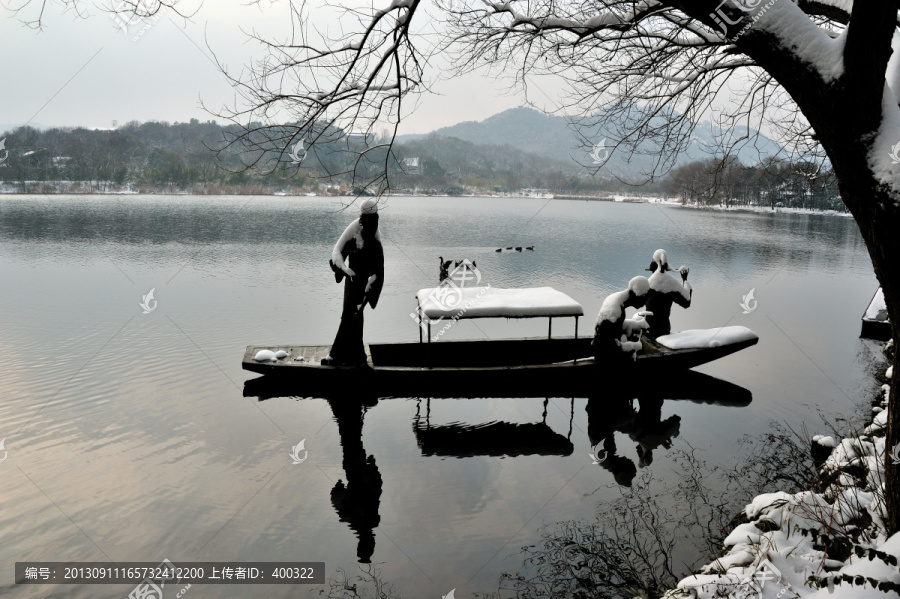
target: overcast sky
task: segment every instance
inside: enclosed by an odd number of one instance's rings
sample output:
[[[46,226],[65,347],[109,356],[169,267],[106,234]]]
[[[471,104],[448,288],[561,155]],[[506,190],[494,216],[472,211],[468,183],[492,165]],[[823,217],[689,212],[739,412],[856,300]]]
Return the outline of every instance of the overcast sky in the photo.
[[[206,40],[222,61],[234,70],[263,55],[258,45],[248,43],[240,27],[275,34],[286,31],[288,17],[286,2],[265,3],[263,8],[246,5],[246,0],[206,0],[188,23],[169,12],[156,21],[130,24],[125,35],[111,16],[88,4],[90,18],[77,18],[51,3],[44,16],[45,30],[38,32],[21,25],[28,13],[16,17],[7,12],[0,15],[0,128],[30,122],[43,126],[79,126],[109,128],[115,122],[162,120],[171,122],[214,118],[200,107],[201,98],[209,107],[219,107],[233,98],[232,91],[210,58]],[[404,119],[401,133],[419,133],[468,120],[478,120],[525,103],[523,95],[503,93],[507,86],[485,75],[440,82],[438,67],[429,73],[437,82],[433,93],[419,97],[417,109]],[[548,108],[556,91],[545,81],[530,90],[529,99]],[[335,14],[324,8],[312,11],[318,22],[335,26]],[[428,26],[430,21],[420,18],[414,29]],[[131,40],[143,30],[139,41]]]

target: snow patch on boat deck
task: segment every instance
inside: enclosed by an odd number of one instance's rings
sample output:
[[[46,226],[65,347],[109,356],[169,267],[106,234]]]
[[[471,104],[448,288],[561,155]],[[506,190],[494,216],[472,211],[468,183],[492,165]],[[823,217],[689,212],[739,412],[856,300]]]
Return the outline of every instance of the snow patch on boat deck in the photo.
[[[758,338],[757,334],[748,328],[741,326],[731,326],[708,329],[689,330],[658,337],[655,341],[671,350],[716,347],[734,344]]]

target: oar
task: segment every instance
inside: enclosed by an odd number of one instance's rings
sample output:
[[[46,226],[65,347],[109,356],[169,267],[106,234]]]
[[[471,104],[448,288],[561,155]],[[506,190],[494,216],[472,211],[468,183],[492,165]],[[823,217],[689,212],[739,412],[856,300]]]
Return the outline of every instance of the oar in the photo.
[[[362,314],[365,306],[369,301],[369,293],[372,283],[377,279],[377,275],[374,274],[369,277],[364,293],[363,301],[358,305],[356,313],[354,314],[354,318],[359,318]]]

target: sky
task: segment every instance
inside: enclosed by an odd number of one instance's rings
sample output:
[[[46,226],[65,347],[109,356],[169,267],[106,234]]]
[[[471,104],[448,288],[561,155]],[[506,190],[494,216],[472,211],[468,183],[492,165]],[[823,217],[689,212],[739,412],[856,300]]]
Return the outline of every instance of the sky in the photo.
[[[214,110],[234,101],[234,93],[213,60],[211,50],[229,69],[237,70],[263,56],[260,46],[249,43],[245,31],[255,30],[269,36],[286,35],[290,23],[287,2],[270,1],[248,6],[246,0],[183,0],[183,10],[194,14],[186,21],[170,11],[153,21],[130,23],[118,22],[88,1],[81,4],[90,16],[82,19],[51,2],[46,10],[43,31],[34,31],[21,23],[34,15],[40,0],[31,0],[19,15],[0,10],[0,131],[28,123],[39,126],[80,126],[106,129],[132,120],[182,122],[195,118],[205,121],[216,117],[202,108],[201,103]],[[434,82],[432,91],[418,97],[416,109],[403,118],[400,133],[423,133],[463,121],[480,120],[527,102],[523,93],[508,93],[508,85],[487,74],[467,76],[450,80],[442,76],[442,65],[436,62],[426,74]],[[533,86],[527,98],[539,107],[552,108],[552,97],[561,90],[551,82],[542,81]],[[341,25],[334,10],[319,5],[309,15],[321,26],[334,28]],[[414,29],[434,27],[435,21],[418,13]]]

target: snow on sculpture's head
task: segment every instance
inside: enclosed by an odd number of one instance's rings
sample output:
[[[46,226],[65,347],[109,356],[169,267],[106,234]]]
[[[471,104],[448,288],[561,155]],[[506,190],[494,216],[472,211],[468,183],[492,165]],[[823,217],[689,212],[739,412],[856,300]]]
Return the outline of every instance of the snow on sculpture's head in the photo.
[[[373,198],[368,198],[362,202],[360,209],[360,215],[359,222],[362,227],[361,236],[365,239],[370,239],[374,237],[378,228],[378,221],[379,217],[377,209],[377,201]]]
[[[667,254],[665,250],[659,249],[654,252],[650,266],[648,270],[654,273],[657,269],[661,269],[661,272],[665,272],[669,270]]]
[[[375,214],[378,212],[377,207],[377,200],[374,198],[368,198],[362,202],[360,206],[360,214]]]
[[[650,284],[648,279],[643,276],[637,276],[629,280],[628,289],[635,297],[642,298],[647,295],[650,289]]]

